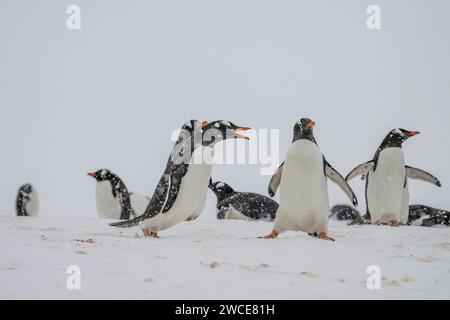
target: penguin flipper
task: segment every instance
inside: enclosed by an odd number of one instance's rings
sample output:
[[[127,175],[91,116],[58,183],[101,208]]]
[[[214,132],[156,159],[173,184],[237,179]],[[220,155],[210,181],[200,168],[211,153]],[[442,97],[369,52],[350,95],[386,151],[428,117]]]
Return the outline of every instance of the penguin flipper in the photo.
[[[439,187],[441,187],[441,183],[440,182],[436,177],[429,173],[421,169],[416,168],[408,166],[405,166],[406,170],[406,174],[408,178],[421,180],[427,182],[431,183]]]
[[[365,163],[361,164],[356,167],[346,176],[345,180],[348,181],[352,180],[354,178],[359,175],[367,175],[369,171],[373,168],[374,164],[374,161],[372,160]]]
[[[186,174],[188,170],[188,164],[176,164],[171,167],[169,173],[170,177],[169,182],[168,193],[166,196],[162,209],[162,213],[168,212],[172,207],[176,200],[181,184],[183,178]]]
[[[341,174],[338,173],[329,163],[325,161],[325,173],[328,178],[339,186],[349,198],[355,207],[359,204],[356,197],[353,191]]]
[[[275,195],[281,181],[282,173],[284,162],[283,162],[276,171],[272,177],[269,183],[268,190],[269,195],[272,197]]]

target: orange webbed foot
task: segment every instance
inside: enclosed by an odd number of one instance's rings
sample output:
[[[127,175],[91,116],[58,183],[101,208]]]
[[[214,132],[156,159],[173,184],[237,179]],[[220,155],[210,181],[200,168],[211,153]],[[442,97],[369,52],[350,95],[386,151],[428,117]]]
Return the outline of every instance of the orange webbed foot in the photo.
[[[273,239],[278,238],[276,237],[280,234],[278,232],[274,231],[271,232],[271,233],[265,236],[259,237],[261,239]]]
[[[319,236],[319,238],[324,240],[335,241],[335,239],[331,237],[330,237],[324,232],[319,232],[318,238]]]

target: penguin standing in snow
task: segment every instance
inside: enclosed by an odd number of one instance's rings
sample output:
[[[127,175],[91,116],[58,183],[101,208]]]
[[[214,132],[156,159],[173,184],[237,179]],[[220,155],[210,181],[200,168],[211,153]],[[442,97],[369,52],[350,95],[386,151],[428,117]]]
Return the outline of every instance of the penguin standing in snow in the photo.
[[[30,184],[23,184],[19,189],[17,194],[16,203],[16,216],[24,216],[37,217],[38,215],[39,204],[38,195],[36,189]]]
[[[96,201],[98,217],[105,219],[118,219],[127,220],[131,217],[135,217],[141,214],[144,210],[149,201],[149,199],[142,195],[135,193],[129,193],[123,181],[114,173],[107,169],[100,169],[100,170],[86,174],[96,179],[97,183],[96,188]]]
[[[172,151],[165,170],[145,211],[142,215],[132,220],[109,224],[118,227],[130,227],[139,225],[143,231],[145,237],[158,237],[158,232],[171,227],[189,218],[203,206],[205,197],[207,191],[213,163],[213,156],[214,146],[225,139],[236,138],[250,139],[239,132],[251,129],[247,127],[240,127],[228,121],[219,120],[209,123],[197,130],[193,124],[190,130],[183,130]]]
[[[282,232],[290,230],[300,230],[322,239],[329,240],[335,240],[327,235],[328,227],[328,220],[329,202],[327,186],[327,178],[329,178],[339,186],[347,195],[355,206],[357,203],[357,199],[354,193],[343,177],[328,163],[319,148],[313,134],[314,122],[304,117],[296,123],[294,127],[293,140],[285,159],[272,178],[269,185],[269,194],[273,196],[280,185],[280,204],[276,214],[275,223],[272,232],[263,238],[275,238]]]
[[[278,208],[278,203],[270,198],[259,194],[246,192],[236,192],[226,183],[218,181],[213,183],[211,178],[209,185],[209,188],[214,192],[217,198],[217,204],[216,206],[218,210],[217,215],[218,219],[252,220],[257,220],[272,221],[275,219],[275,215]]]
[[[420,133],[416,131],[408,131],[404,129],[393,129],[387,135],[376,152],[373,160],[369,161],[358,166],[347,175],[346,180],[349,181],[359,175],[364,175],[366,182],[365,192],[367,212],[363,219],[369,220],[374,224],[388,224],[392,226],[397,226],[408,223],[409,209],[409,201],[408,178],[422,180],[433,184],[439,187],[442,185],[437,178],[425,171],[405,165],[405,161],[402,146],[403,142]]]

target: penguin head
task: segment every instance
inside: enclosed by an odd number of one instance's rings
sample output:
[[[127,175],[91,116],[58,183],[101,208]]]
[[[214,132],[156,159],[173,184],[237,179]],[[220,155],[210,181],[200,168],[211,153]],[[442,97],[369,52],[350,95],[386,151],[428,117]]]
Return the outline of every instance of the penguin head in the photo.
[[[314,141],[313,130],[314,125],[315,127],[315,122],[308,118],[303,118],[301,119],[295,123],[293,131],[293,142],[300,139],[306,139]]]
[[[33,191],[33,188],[31,184],[23,184],[19,189],[19,194],[24,198],[30,198],[31,195]]]
[[[201,121],[194,119],[192,120],[190,120],[184,123],[181,129],[184,130],[188,131],[191,135],[194,131],[199,130],[208,124],[206,121]]]
[[[212,182],[212,179],[210,179],[208,188],[214,192],[219,199],[223,199],[228,197],[229,196],[233,193],[234,193],[234,189],[230,187],[230,186],[223,182],[218,181],[216,182]]]
[[[252,128],[238,126],[231,122],[226,120],[217,120],[207,124],[207,125],[203,127],[204,134],[203,137],[203,145],[208,146],[213,146],[219,142],[228,139],[240,139],[249,140],[249,137],[240,132],[246,131]]]
[[[415,131],[410,131],[400,128],[395,129],[391,130],[384,140],[384,142],[390,145],[400,145],[405,141],[411,137],[412,137],[420,133],[421,132]]]
[[[93,172],[87,173],[87,175],[92,177],[96,179],[98,181],[96,182],[108,181],[112,180],[113,176],[113,174],[110,170],[106,169],[100,169],[100,170]]]

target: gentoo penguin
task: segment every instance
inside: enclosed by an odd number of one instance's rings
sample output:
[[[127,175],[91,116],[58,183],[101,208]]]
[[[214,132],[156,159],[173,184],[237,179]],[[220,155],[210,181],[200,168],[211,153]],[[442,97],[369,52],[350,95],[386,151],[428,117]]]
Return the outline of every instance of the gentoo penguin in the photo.
[[[440,226],[450,226],[450,212],[445,210],[433,208],[425,205],[410,205],[409,208],[408,220],[407,225],[430,227],[439,225]],[[347,205],[336,205],[329,211],[331,212],[330,217],[334,218],[341,221],[349,221],[348,225],[361,224],[371,224],[370,219],[366,219],[366,217],[361,215],[358,210]]]
[[[284,162],[275,173],[269,184],[269,194],[273,196],[280,185],[280,204],[276,214],[275,223],[272,232],[263,238],[276,238],[280,232],[291,230],[300,230],[322,239],[329,240],[335,240],[327,235],[329,203],[327,184],[327,177],[337,184],[347,195],[355,206],[357,203],[357,199],[354,193],[343,177],[328,163],[319,148],[313,134],[314,122],[304,117],[294,125],[293,140]]]
[[[450,212],[445,210],[433,208],[428,206],[422,205],[410,205],[409,208],[408,224],[418,226],[427,226],[427,227],[439,225],[443,225],[450,226]]]
[[[18,190],[16,201],[16,216],[24,216],[37,217],[38,215],[39,204],[38,195],[36,189],[30,184],[23,184]]]
[[[213,183],[211,178],[209,185],[209,188],[214,192],[217,198],[217,219],[224,219],[249,220],[257,220],[272,221],[275,219],[275,215],[278,208],[278,203],[270,198],[259,194],[247,192],[237,192],[226,183],[218,181]]]
[[[118,219],[127,220],[131,217],[135,217],[143,213],[149,201],[149,199],[142,195],[128,192],[127,188],[122,180],[114,173],[107,169],[100,169],[100,170],[86,174],[96,179],[97,183],[96,188],[96,201],[98,217],[105,219]]]
[[[130,227],[139,225],[143,231],[145,237],[158,237],[158,232],[171,227],[185,220],[199,210],[204,204],[205,195],[207,191],[213,163],[213,156],[214,146],[225,139],[236,138],[249,139],[240,133],[251,128],[238,126],[228,121],[218,120],[207,124],[197,130],[192,126],[191,130],[183,130],[172,151],[165,170],[147,207],[144,214],[132,220],[109,224],[118,227]]]
[[[420,133],[417,131],[408,131],[404,129],[392,129],[384,139],[374,156],[373,160],[369,161],[358,166],[347,175],[346,181],[349,181],[359,175],[363,175],[366,181],[365,191],[367,212],[364,218],[371,221],[374,224],[388,224],[392,226],[397,226],[408,223],[409,207],[409,201],[408,178],[414,179],[418,179],[432,183],[440,188],[441,184],[437,178],[425,171],[405,165],[405,162],[402,147],[403,141]]]

